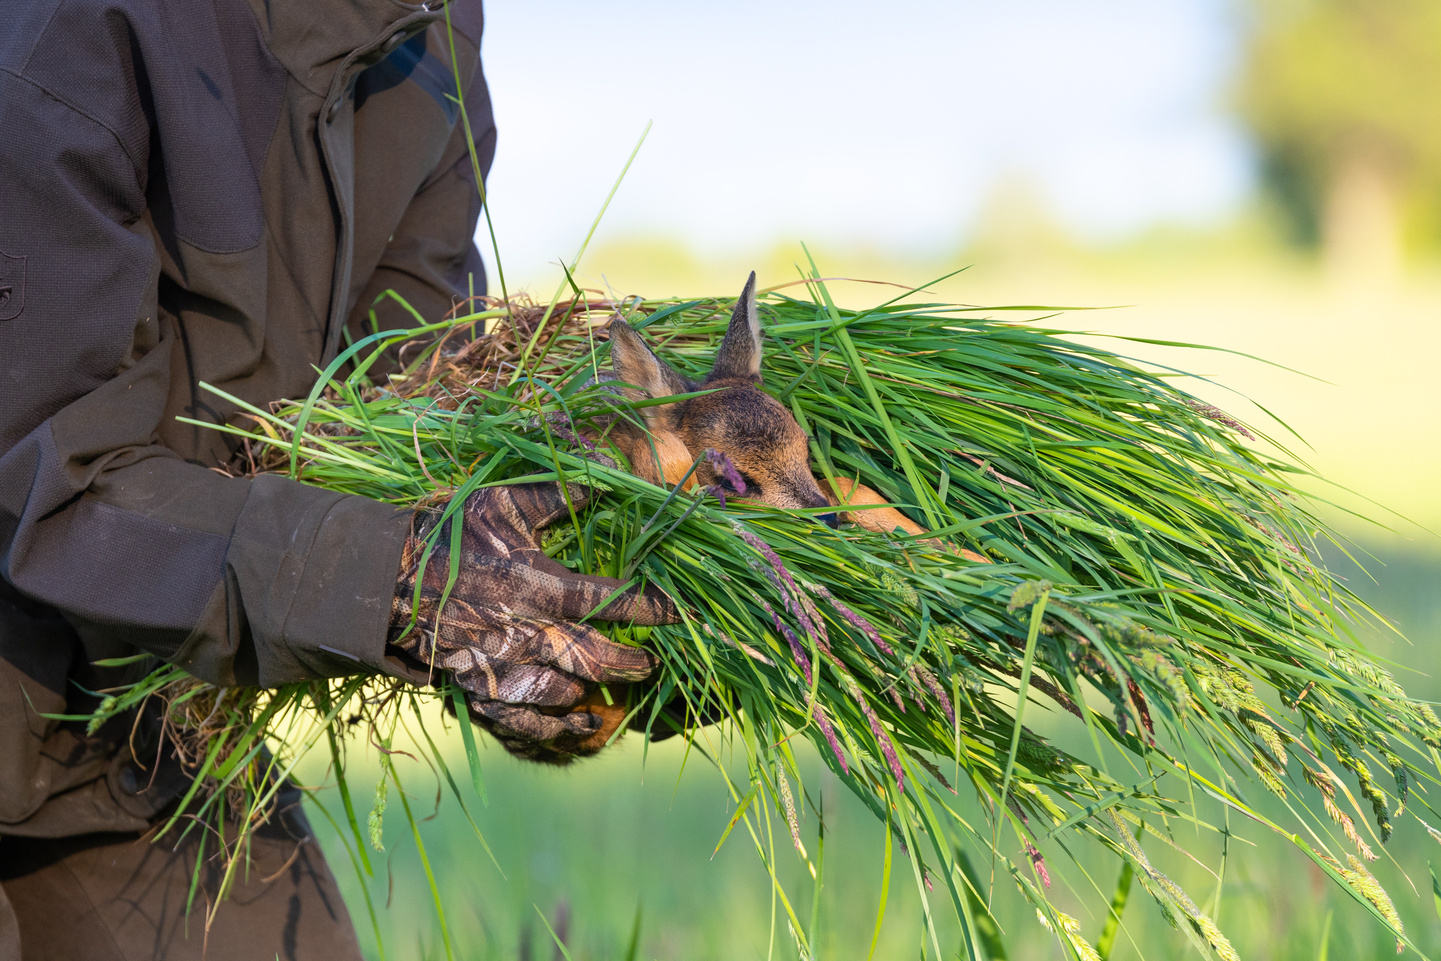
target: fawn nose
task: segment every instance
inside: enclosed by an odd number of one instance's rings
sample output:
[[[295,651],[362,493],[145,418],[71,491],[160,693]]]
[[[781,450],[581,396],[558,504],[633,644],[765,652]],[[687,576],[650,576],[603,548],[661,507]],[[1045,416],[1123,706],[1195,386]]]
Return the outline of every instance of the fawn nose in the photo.
[[[839,525],[838,515],[834,512],[817,515],[817,519],[831,529],[838,529]]]

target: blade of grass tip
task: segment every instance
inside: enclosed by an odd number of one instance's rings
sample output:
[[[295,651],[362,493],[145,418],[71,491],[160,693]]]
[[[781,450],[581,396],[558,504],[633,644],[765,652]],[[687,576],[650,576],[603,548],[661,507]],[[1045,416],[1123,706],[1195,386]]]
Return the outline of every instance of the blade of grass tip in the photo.
[[[649,133],[653,122],[649,120],[611,188],[571,263],[572,267],[578,266],[597,228]],[[563,278],[524,350],[512,381],[523,371],[529,374],[529,362],[530,354],[549,321],[554,310],[566,288],[569,280],[568,276]]]
[[[885,827],[885,844],[883,860],[883,873],[880,897],[875,926],[869,951],[867,957],[867,961],[872,961],[875,955],[885,914],[891,877],[893,845],[892,827],[888,818]]]
[[[574,280],[571,268],[567,266],[564,260],[558,259],[558,263],[562,270],[564,277],[564,284],[570,287],[576,301],[581,302],[585,301],[585,294]],[[535,366],[539,367],[543,366],[550,352],[559,342],[561,338],[553,338],[541,352],[540,356],[535,361]],[[588,338],[593,344],[593,327],[587,322],[586,327]],[[597,224],[599,219],[598,215]]]
[[[978,961],[1009,961],[1000,930],[990,910],[980,899],[981,882],[965,852],[958,847],[956,862],[965,879],[965,897],[978,942],[974,955]]]
[[[750,805],[755,800],[760,785],[754,785],[740,801],[735,812],[723,832],[712,854],[712,859],[717,854],[734,828],[744,816]]]
[[[1221,832],[1222,844],[1219,867],[1217,873],[1217,884],[1210,915],[1213,921],[1219,924],[1221,902],[1229,853],[1230,823],[1230,806],[1223,806],[1224,825]]]
[[[813,957],[819,950],[819,933],[821,898],[824,881],[824,848],[825,840],[824,795],[821,794],[817,817],[818,823],[817,854],[814,869],[814,889],[809,931],[807,940],[811,948]]]
[[[94,666],[107,667],[117,667],[124,666],[144,660],[153,656],[147,652],[126,657],[107,658],[96,660],[91,662]]]
[[[1111,900],[1108,914],[1096,946],[1096,950],[1100,961],[1109,961],[1120,929],[1122,917],[1129,895],[1134,877],[1134,870],[1130,860],[1124,860],[1115,890]]]
[[[469,714],[464,692],[460,686],[452,681],[448,684],[458,723],[461,729],[461,735],[474,789],[481,799],[484,806],[488,807],[488,798],[485,790],[478,751],[472,725],[469,720]]]
[[[336,773],[337,784],[348,824],[356,841],[365,874],[373,877],[374,873],[359,826],[340,753],[333,722],[325,726],[333,767]]]
[[[460,71],[460,62],[457,58],[449,4],[445,9],[446,29],[456,93],[454,99],[458,107],[465,135],[473,176],[479,195],[492,248],[497,276],[502,292],[502,300],[509,312],[510,302],[487,193],[472,130],[464,100],[464,92]]]
[[[1323,929],[1317,956],[1317,961],[1328,961],[1329,949],[1329,940],[1333,918],[1333,911],[1328,910],[1323,923]],[[1434,884],[1434,872],[1433,874],[1433,886]]]
[[[447,961],[454,961],[454,952],[451,934],[445,916],[443,906],[431,863],[429,859],[416,821],[413,816],[406,794],[398,777],[395,763],[390,763],[389,772],[402,803],[403,809],[411,830],[430,890],[436,911],[445,950]]]
[[[562,940],[556,933],[548,920],[538,906],[533,903],[533,907],[561,953],[566,961],[574,961],[568,949]]]
[[[1031,608],[1031,618],[1023,660],[1015,717],[1010,746],[1003,778],[992,844],[993,851],[999,838],[1000,826],[1006,815],[1006,803],[1022,732],[1023,715],[1033,666],[1036,648],[1045,609],[1051,592],[1047,589],[1041,592]]]
[[[1431,877],[1434,906],[1439,919],[1441,917],[1441,883],[1438,882],[1434,867],[1428,859],[1428,868]]]
[[[642,927],[642,904],[638,902],[627,950],[624,956],[624,961],[637,961]]]
[[[903,470],[912,489],[916,506],[924,513],[929,527],[933,529],[941,527],[942,523],[929,499],[924,496],[925,488],[909,452],[895,428],[872,380],[867,372],[846,326],[838,326],[835,332],[836,340],[841,346],[879,421],[896,458]],[[832,320],[839,325],[840,315],[824,284],[818,281],[815,285]],[[815,278],[820,278],[820,273],[807,248],[805,251]]]

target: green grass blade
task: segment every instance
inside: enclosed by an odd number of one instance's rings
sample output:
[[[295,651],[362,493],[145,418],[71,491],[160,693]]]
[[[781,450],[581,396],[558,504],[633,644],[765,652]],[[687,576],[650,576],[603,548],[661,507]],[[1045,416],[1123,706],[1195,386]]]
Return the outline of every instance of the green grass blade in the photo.
[[[389,773],[398,794],[420,858],[434,904],[446,954],[448,961],[454,961],[454,953],[452,937],[445,915],[443,903],[431,864],[417,823],[412,813],[407,796],[402,786],[393,763],[389,768]]]
[[[1122,918],[1134,877],[1134,870],[1131,862],[1125,861],[1122,865],[1103,928],[1096,945],[1096,951],[1101,961],[1109,961],[1121,926]]]
[[[885,844],[883,858],[883,868],[878,909],[871,943],[867,956],[867,961],[872,961],[875,955],[886,910],[891,877],[892,859],[892,837],[891,826],[887,822],[885,833]]]
[[[481,798],[483,805],[488,806],[488,800],[484,783],[478,749],[463,689],[451,679],[448,685],[463,743],[473,787],[477,795]]]
[[[626,951],[622,961],[636,961],[639,957],[639,952],[642,927],[642,905],[638,902]]]
[[[1050,589],[1044,589],[1031,606],[1029,626],[1019,681],[1019,688],[1009,749],[1004,771],[996,819],[996,831],[999,832],[1000,825],[1007,815],[1006,807],[1023,729],[1023,717],[1030,690],[1030,679],[1034,665],[1036,648],[1045,612],[1050,596]]]
[[[554,941],[557,949],[562,955],[566,961],[574,961],[567,947],[555,931],[550,923],[538,906],[533,904],[534,909]]]

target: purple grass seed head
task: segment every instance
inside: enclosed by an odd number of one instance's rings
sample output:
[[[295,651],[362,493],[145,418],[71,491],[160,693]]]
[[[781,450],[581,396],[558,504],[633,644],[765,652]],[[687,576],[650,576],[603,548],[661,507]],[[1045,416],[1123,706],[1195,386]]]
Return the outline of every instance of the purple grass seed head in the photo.
[[[740,531],[742,539],[761,554],[771,568],[766,574],[781,595],[787,609],[796,619],[807,636],[815,638],[822,647],[829,650],[828,636],[822,626],[818,626],[819,617],[818,613],[812,618],[811,614],[816,612],[814,606],[776,553],[763,539],[748,531]]]
[[[1051,879],[1043,856],[1039,851],[1030,841],[1026,841],[1025,846],[1027,853],[1031,860],[1032,864],[1043,884],[1048,889],[1051,885]]]
[[[815,720],[845,774],[849,774],[848,764],[833,727],[823,709],[817,706],[815,710]]]
[[[956,722],[954,707],[949,696],[937,679],[928,669],[918,667],[915,670],[924,685],[939,702],[950,724],[954,726]]]
[[[821,586],[816,589],[818,594],[825,599],[840,616],[870,639],[873,645],[882,653],[888,655],[894,655],[893,649],[884,641],[876,628],[865,618],[834,597],[827,588]]]
[[[791,649],[793,657],[802,670],[807,685],[812,683],[812,669],[810,661],[805,649],[797,637],[779,617],[769,604],[761,600],[761,605],[771,617],[776,629],[787,641]]]
[[[852,678],[852,695],[861,708],[889,766],[896,781],[898,790],[904,791],[904,774],[892,741],[882,725],[878,716],[866,700]]]
[[[747,486],[742,476],[727,455],[720,451],[713,449],[707,449],[705,455],[712,470],[730,485],[734,493],[744,495],[747,491]]]

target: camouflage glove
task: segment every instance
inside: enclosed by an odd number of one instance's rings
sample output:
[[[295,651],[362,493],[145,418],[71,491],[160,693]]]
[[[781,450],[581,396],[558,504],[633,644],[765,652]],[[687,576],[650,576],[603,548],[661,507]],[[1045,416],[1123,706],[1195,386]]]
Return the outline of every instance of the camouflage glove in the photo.
[[[418,512],[405,547],[390,623],[388,642],[419,663],[450,672],[466,694],[472,718],[491,732],[513,755],[562,763],[603,726],[600,714],[577,705],[596,702],[597,685],[641,681],[654,670],[654,658],[644,650],[614,643],[589,626],[574,622],[593,613],[622,583],[613,579],[575,574],[541,552],[538,530],[569,512],[559,484],[539,483],[482,489],[471,495],[457,514],[463,520],[459,576],[437,620],[436,612],[449,575],[450,530],[441,531],[423,572],[417,617],[412,618],[418,568],[425,551],[425,539],[441,512]],[[676,622],[676,606],[657,589],[623,592],[592,616],[598,619],[652,625]],[[578,485],[569,485],[570,501],[579,509],[590,494]]]

